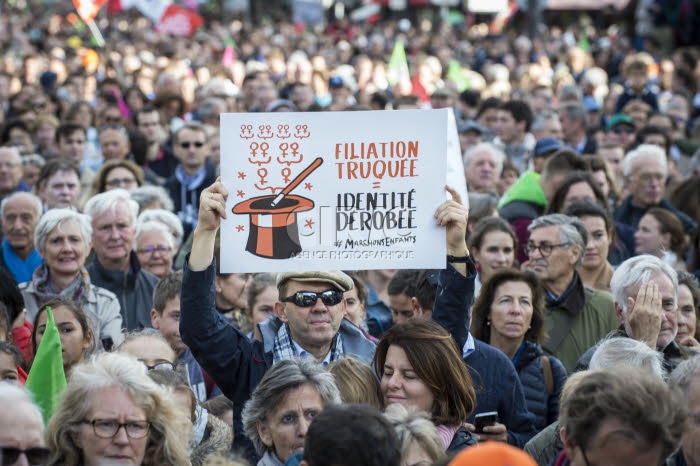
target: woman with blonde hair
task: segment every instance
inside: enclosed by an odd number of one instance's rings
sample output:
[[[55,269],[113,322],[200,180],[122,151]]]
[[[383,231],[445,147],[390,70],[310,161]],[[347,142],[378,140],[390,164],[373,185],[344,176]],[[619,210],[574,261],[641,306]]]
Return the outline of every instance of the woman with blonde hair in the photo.
[[[364,403],[372,406],[379,410],[383,407],[381,390],[378,381],[371,368],[351,357],[345,357],[331,363],[328,367],[328,371],[333,374],[337,386],[341,396],[343,403]]]
[[[94,466],[111,462],[122,464],[156,466],[163,465],[186,466],[190,465],[186,445],[180,440],[187,437],[188,421],[178,410],[164,389],[148,377],[145,366],[132,357],[118,353],[102,353],[87,363],[74,367],[67,386],[62,393],[60,403],[46,430],[47,447],[52,451],[47,465],[77,465]]]

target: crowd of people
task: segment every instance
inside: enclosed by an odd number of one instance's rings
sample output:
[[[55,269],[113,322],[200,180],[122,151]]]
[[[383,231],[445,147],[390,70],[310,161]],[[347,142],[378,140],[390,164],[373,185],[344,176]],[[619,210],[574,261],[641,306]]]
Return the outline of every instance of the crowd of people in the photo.
[[[386,19],[373,23],[335,22],[326,28],[306,28],[283,20],[259,26],[240,19],[226,23],[212,18],[189,39],[162,34],[135,11],[97,17],[107,45],[94,47],[89,31],[67,5],[28,0],[0,5],[0,217],[2,224],[0,272],[0,464],[101,465],[482,465],[700,465],[700,94],[699,47],[665,48],[657,39],[623,34],[616,26],[596,29],[579,22],[532,39],[511,27],[495,35],[487,25]],[[442,270],[333,270],[243,274],[221,272],[219,229],[233,181],[220,179],[220,114],[231,112],[392,111],[441,108],[454,111],[466,186],[445,186],[450,199],[435,207],[435,221],[446,236],[446,262]],[[51,414],[23,384],[40,368],[32,362],[56,329],[60,340],[64,387]],[[408,73],[398,72],[391,54],[398,42],[406,49]]]

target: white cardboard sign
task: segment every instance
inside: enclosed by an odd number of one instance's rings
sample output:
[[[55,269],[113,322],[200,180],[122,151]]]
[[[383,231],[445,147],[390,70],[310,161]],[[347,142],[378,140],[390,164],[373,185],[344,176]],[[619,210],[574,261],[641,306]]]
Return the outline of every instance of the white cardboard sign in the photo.
[[[294,113],[234,113],[221,115],[221,171],[223,183],[228,190],[227,215],[221,226],[221,272],[273,272],[340,269],[445,268],[445,230],[435,224],[434,213],[445,197],[448,120],[448,110],[406,110],[396,111]]]

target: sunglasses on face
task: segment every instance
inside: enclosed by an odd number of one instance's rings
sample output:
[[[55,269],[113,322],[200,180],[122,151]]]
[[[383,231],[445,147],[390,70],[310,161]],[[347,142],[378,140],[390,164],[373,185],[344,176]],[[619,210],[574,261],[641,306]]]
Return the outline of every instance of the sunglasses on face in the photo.
[[[192,145],[197,148],[199,148],[203,147],[204,143],[199,141],[195,141],[197,142],[184,142],[180,143],[180,147],[184,148],[185,149],[189,149],[191,145]]]
[[[30,465],[44,465],[48,460],[50,452],[47,448],[39,447],[35,447],[22,450],[14,447],[4,446],[0,446],[0,464],[6,464],[10,465],[15,463],[23,452],[27,459],[27,460]]]
[[[334,306],[342,302],[344,295],[342,291],[332,290],[326,290],[328,291],[321,292],[299,291],[288,297],[281,299],[282,302],[290,302],[299,307],[310,307],[314,306],[319,298],[320,298],[325,306]]]
[[[635,132],[634,128],[626,126],[618,126],[612,129],[615,134],[631,134]]]

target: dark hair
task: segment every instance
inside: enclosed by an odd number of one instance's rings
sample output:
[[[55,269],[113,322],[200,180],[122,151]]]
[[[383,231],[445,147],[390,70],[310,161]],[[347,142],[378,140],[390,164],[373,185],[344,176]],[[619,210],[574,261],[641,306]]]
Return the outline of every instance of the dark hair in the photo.
[[[0,342],[8,339],[11,333],[12,323],[9,316],[9,312],[7,307],[4,303],[0,302],[0,330],[4,331],[0,336]]]
[[[671,140],[665,129],[655,126],[651,126],[647,125],[638,131],[636,135],[635,142],[636,146],[646,143],[645,138],[650,135],[659,135],[663,137],[664,141],[664,146],[663,148],[667,155],[668,156],[671,146]]]
[[[41,168],[36,184],[42,189],[51,177],[60,172],[72,172],[76,174],[78,182],[80,184],[80,173],[76,163],[70,160],[62,159],[52,159]]]
[[[196,415],[197,401],[194,393],[188,382],[187,377],[183,374],[175,370],[165,369],[154,369],[147,372],[149,376],[153,381],[162,386],[171,388],[174,392],[186,394],[191,402],[190,421],[194,424],[196,420]]]
[[[361,304],[366,306],[369,292],[367,287],[364,281],[354,273],[349,275],[353,279],[354,288],[356,291],[358,299]]]
[[[97,194],[102,193],[106,191],[106,183],[109,173],[116,168],[124,168],[130,171],[134,176],[139,187],[144,185],[144,176],[143,169],[133,162],[127,159],[121,160],[108,160],[104,162],[98,171],[92,185],[93,191]]]
[[[608,211],[606,210],[598,204],[588,199],[581,199],[573,202],[563,213],[566,215],[576,217],[580,219],[582,217],[598,217],[604,220],[606,232],[610,232],[613,225],[614,227],[613,221]]]
[[[569,191],[574,184],[585,183],[590,186],[595,196],[597,203],[602,206],[606,206],[607,202],[597,185],[591,174],[587,172],[575,172],[567,176],[554,193],[554,194],[545,214],[562,213],[564,209],[564,201],[569,192]]]
[[[678,284],[687,286],[693,299],[693,304],[696,316],[696,320],[700,321],[700,284],[695,276],[686,272],[681,271],[677,272],[678,278]],[[700,325],[696,325],[695,335],[692,337],[700,338]]]
[[[534,117],[532,110],[527,102],[520,100],[511,100],[502,104],[500,108],[501,110],[509,112],[513,117],[515,119],[516,123],[525,122],[525,132],[529,131]]]
[[[0,301],[7,306],[10,322],[14,322],[25,307],[23,296],[19,288],[13,275],[8,270],[3,267],[0,267]]]
[[[501,107],[504,101],[496,97],[491,97],[482,101],[477,114],[477,119],[479,119],[485,111],[492,109],[497,109]]]
[[[21,367],[25,372],[29,372],[29,367],[20,349],[12,343],[5,341],[0,341],[0,353],[4,353],[7,354],[13,358],[15,366]]]
[[[133,119],[135,125],[139,125],[138,120],[140,115],[145,114],[155,113],[158,114],[158,121],[160,122],[161,117],[159,112],[156,108],[151,105],[144,105],[143,107],[136,112],[135,113]]]
[[[464,91],[459,95],[459,100],[470,107],[478,107],[481,102],[481,95],[479,91],[472,89],[468,89]]]
[[[671,211],[660,207],[651,207],[644,213],[652,216],[658,221],[661,233],[664,234],[669,233],[671,240],[670,249],[679,256],[679,260],[682,260],[680,256],[681,256],[686,244],[686,240],[685,235],[681,221],[677,215]]]
[[[16,119],[6,122],[2,127],[2,131],[0,134],[0,143],[5,144],[9,142],[9,134],[12,129],[18,128],[26,133],[31,136],[31,132],[29,128],[25,122],[21,120]]]
[[[397,271],[388,283],[387,292],[389,296],[399,295],[403,294],[411,298],[415,296],[415,289],[420,271],[413,269],[404,269]]]
[[[668,200],[679,210],[695,220],[697,224],[700,223],[700,178],[696,177],[692,177],[682,181],[674,186],[668,196]]]
[[[373,363],[375,371],[381,378],[384,374],[386,358],[390,346],[397,346],[403,349],[416,375],[432,392],[434,399],[430,416],[435,425],[460,426],[473,410],[476,404],[476,396],[471,377],[462,359],[461,354],[450,334],[435,322],[418,319],[410,319],[406,323],[394,325],[384,333],[376,349]]]
[[[55,139],[57,143],[60,142],[61,139],[70,137],[77,132],[81,132],[85,137],[87,134],[87,129],[80,124],[76,122],[70,121],[66,121],[68,122],[61,123],[56,130],[55,135]]]
[[[153,307],[161,316],[168,302],[176,297],[179,297],[182,285],[182,277],[183,273],[181,269],[180,271],[170,272],[158,282],[153,292]]]
[[[509,222],[500,217],[486,217],[478,221],[469,237],[469,246],[470,250],[473,248],[480,250],[483,241],[487,234],[495,231],[499,231],[507,234],[512,238],[514,250],[517,250],[518,244],[517,238]]]
[[[660,442],[662,447],[658,460],[661,462],[676,449],[684,430],[686,411],[680,391],[670,389],[662,379],[623,367],[617,367],[613,370],[593,371],[585,376],[562,403],[559,417],[560,425],[565,431],[566,436],[582,449],[589,448],[602,423],[609,419],[618,421],[641,437],[638,443],[640,448],[650,448]]]
[[[532,305],[533,311],[530,326],[524,336],[525,340],[537,343],[541,343],[544,339],[544,318],[545,314],[544,293],[538,278],[534,273],[515,269],[501,269],[494,272],[491,278],[484,284],[472,308],[472,319],[470,329],[474,338],[489,344],[491,328],[489,324],[489,314],[495,298],[497,289],[502,285],[509,282],[522,282],[528,285],[532,294]]]
[[[690,272],[694,272],[700,269],[700,228],[696,228],[696,229],[691,239],[691,249],[692,253],[689,258],[688,263],[688,269]]]
[[[316,416],[309,427],[305,442],[303,457],[310,466],[352,466],[356,465],[373,466],[399,466],[401,462],[401,451],[398,437],[393,427],[380,411],[365,404],[348,404],[327,407]]]
[[[206,409],[209,413],[217,417],[222,417],[228,411],[233,411],[233,402],[228,398],[224,395],[218,395],[206,401],[201,403],[202,407]]]
[[[277,291],[275,275],[268,273],[259,273],[254,276],[248,284],[246,292],[247,298],[247,305],[251,312],[254,307],[258,297],[261,293],[269,287],[273,287]]]
[[[55,309],[59,307],[66,307],[76,319],[82,331],[83,339],[90,337],[92,341],[91,346],[88,351],[93,350],[96,344],[92,330],[86,314],[80,306],[70,298],[61,296],[48,299],[39,309],[34,319],[32,334],[32,350],[35,355],[38,346],[37,341],[37,329],[40,316],[45,313],[48,308]]]
[[[562,149],[549,156],[547,159],[541,176],[548,180],[557,175],[566,174],[577,171],[588,171],[589,167],[586,161],[581,158],[576,152],[568,149]]]
[[[94,124],[95,118],[95,109],[86,101],[76,101],[68,108],[62,118],[67,122],[75,121],[75,117],[81,108],[85,107],[89,109],[91,114],[91,124],[95,125]],[[78,124],[85,132],[87,129]],[[72,133],[74,130],[70,132]]]
[[[421,308],[425,310],[434,308],[434,302],[435,302],[439,270],[434,269],[432,270],[421,270],[418,275],[414,293],[414,296]]]

